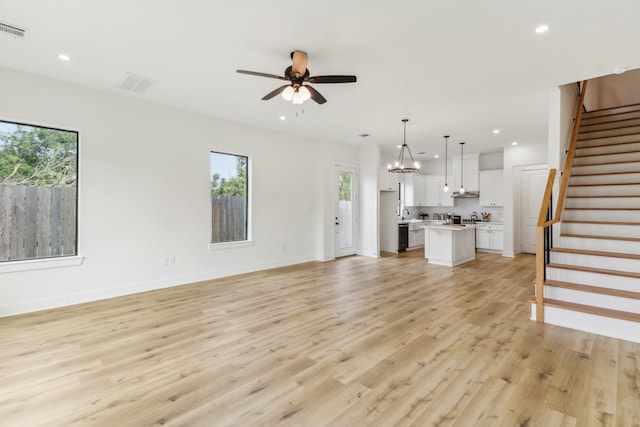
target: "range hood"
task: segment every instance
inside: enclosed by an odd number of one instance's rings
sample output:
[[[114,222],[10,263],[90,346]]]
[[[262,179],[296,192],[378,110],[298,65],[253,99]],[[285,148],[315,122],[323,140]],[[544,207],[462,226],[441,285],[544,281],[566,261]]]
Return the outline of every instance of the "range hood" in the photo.
[[[467,191],[463,193],[457,192],[453,192],[452,196],[450,197],[455,198],[477,198],[479,197],[479,193],[474,192],[470,191]]]

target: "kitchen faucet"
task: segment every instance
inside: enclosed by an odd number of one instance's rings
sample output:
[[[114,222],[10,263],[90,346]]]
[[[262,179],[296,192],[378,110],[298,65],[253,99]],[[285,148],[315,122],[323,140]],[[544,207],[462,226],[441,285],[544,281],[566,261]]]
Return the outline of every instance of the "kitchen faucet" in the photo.
[[[404,213],[406,210],[408,216],[409,214],[410,216],[410,213],[408,209],[406,208],[404,208],[401,215],[401,220],[404,220]]]

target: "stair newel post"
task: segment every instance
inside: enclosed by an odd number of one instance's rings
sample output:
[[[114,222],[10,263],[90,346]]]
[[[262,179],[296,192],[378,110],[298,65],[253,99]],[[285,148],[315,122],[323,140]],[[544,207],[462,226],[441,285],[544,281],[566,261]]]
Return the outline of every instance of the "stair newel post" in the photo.
[[[556,221],[550,218],[552,214],[552,191],[557,169],[550,169],[539,215],[536,230],[536,272],[535,287],[536,309],[536,322],[544,323],[544,284],[546,273],[546,265],[549,261],[551,245],[551,236],[546,234],[551,233],[550,226]]]

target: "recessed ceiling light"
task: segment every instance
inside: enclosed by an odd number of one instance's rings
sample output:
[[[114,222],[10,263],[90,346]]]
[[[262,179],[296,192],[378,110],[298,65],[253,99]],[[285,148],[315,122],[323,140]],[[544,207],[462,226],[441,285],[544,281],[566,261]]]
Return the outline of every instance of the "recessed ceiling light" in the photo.
[[[518,145],[518,143],[519,142],[515,141],[510,144],[514,146]]]
[[[435,154],[437,155],[434,155],[434,158],[439,158],[439,155]]]
[[[537,32],[538,34],[547,32],[549,30],[549,26],[547,25],[539,25],[535,30],[536,34]]]
[[[402,148],[402,145],[397,145],[397,148]]]
[[[500,132],[500,130],[498,129],[494,129],[493,132],[495,134],[499,134]]]
[[[286,117],[285,116],[281,116],[278,118],[282,121],[286,120]]]
[[[65,61],[70,61],[71,57],[65,54],[59,54],[58,57],[60,60]]]

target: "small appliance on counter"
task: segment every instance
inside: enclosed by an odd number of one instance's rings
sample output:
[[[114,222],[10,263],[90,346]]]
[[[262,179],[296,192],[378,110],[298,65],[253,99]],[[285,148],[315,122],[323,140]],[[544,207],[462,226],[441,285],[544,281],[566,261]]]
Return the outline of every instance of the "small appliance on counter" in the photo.
[[[482,221],[485,222],[489,222],[490,213],[486,212],[481,212],[482,217]]]
[[[475,211],[471,213],[470,218],[472,224],[475,224],[478,220],[478,215]]]
[[[452,216],[453,220],[453,224],[462,224],[462,217],[459,215],[454,215]]]

